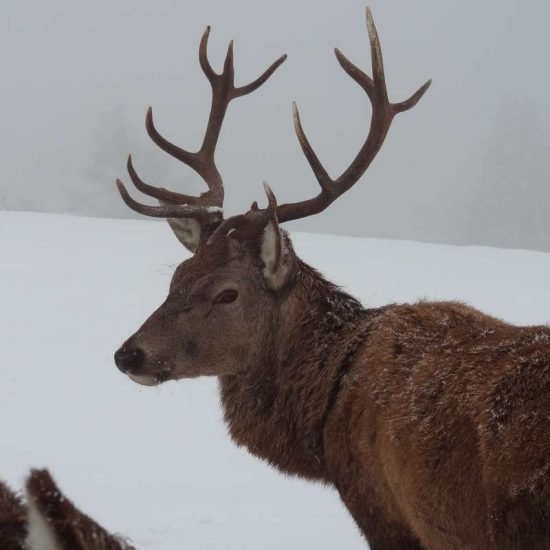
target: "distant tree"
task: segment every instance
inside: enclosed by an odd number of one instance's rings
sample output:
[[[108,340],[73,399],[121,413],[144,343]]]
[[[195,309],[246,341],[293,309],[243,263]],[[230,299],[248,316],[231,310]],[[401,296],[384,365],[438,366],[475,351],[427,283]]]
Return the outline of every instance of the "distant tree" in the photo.
[[[500,106],[493,130],[489,140],[483,166],[482,179],[475,193],[471,196],[471,205],[465,230],[466,238],[469,242],[493,246],[516,248],[526,248],[550,251],[550,175],[549,140],[534,107],[528,99],[518,98],[507,98]]]

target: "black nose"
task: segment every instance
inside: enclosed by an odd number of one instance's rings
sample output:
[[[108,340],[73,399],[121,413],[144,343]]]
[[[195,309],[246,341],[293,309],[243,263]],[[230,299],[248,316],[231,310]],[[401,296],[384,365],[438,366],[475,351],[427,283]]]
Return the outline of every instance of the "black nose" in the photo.
[[[126,373],[130,370],[136,369],[143,365],[145,354],[141,348],[135,348],[129,349],[122,347],[116,351],[114,357],[115,362],[120,371]]]

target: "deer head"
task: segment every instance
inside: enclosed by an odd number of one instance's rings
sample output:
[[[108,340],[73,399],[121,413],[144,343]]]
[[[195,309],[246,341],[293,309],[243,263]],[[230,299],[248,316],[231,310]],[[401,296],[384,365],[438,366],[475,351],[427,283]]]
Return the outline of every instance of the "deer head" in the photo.
[[[252,83],[237,88],[234,83],[233,46],[229,44],[222,73],[217,75],[207,58],[208,27],[202,37],[199,50],[200,64],[212,87],[211,111],[202,145],[197,152],[189,152],[171,143],[159,134],[154,125],[151,108],[147,113],[146,128],[149,135],[159,147],[195,170],[206,182],[209,189],[198,197],[181,194],[146,184],[137,174],[129,156],[128,171],[135,188],[159,201],[159,206],[144,205],[131,198],[122,182],[117,180],[117,187],[125,203],[134,210],[145,215],[166,218],[176,236],[193,255],[176,268],[166,300],[142,326],[115,354],[115,361],[119,369],[135,381],[145,385],[154,385],[166,380],[208,375],[238,374],[263,360],[269,352],[272,337],[281,323],[281,310],[291,300],[300,263],[293,250],[289,237],[280,227],[280,223],[320,213],[354,185],[368,168],[382,145],[395,115],[413,108],[431,84],[429,80],[408,99],[400,103],[390,103],[386,87],[380,44],[370,10],[367,8],[367,25],[370,41],[373,77],[368,76],[336,49],[336,58],[345,72],[363,88],[373,106],[370,129],[362,147],[347,169],[336,180],[330,177],[312,148],[303,130],[297,107],[293,105],[294,123],[298,140],[320,186],[319,195],[299,202],[279,205],[268,185],[264,183],[269,205],[261,210],[255,202],[246,214],[223,219],[223,183],[214,160],[216,146],[223,120],[231,100],[248,94],[260,87],[287,57],[283,55]]]

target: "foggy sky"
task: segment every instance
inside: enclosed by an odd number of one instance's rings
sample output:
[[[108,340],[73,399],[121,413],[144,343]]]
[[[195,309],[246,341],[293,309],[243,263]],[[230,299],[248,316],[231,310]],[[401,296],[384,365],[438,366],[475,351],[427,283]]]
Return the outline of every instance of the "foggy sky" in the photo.
[[[156,148],[143,129],[146,109],[152,104],[157,128],[166,138],[194,151],[201,142],[210,103],[210,87],[198,64],[198,43],[206,24],[213,25],[208,49],[214,67],[220,69],[228,39],[235,38],[236,84],[252,81],[283,52],[290,57],[260,90],[231,104],[221,135],[216,160],[225,181],[227,215],[247,209],[253,200],[264,201],[261,181],[267,179],[282,203],[312,197],[319,189],[298,144],[292,127],[291,102],[297,100],[306,133],[331,175],[338,176],[353,158],[367,134],[371,107],[364,93],[339,67],[332,52],[335,45],[366,71],[371,73],[364,1],[219,0],[135,1],[4,0],[0,5],[0,94],[3,130],[0,134],[0,208],[72,213],[116,217],[134,216],[119,199],[113,184],[116,177],[129,181],[124,168],[128,152],[144,180],[180,191],[199,192],[206,187],[192,171]],[[390,99],[403,101],[428,78],[434,79],[432,87],[415,109],[397,116],[380,154],[362,180],[323,214],[290,224],[290,229],[362,236],[398,238],[462,244],[482,244],[550,250],[550,168],[549,163],[550,81],[548,69],[550,3],[524,0],[370,0],[382,43]]]

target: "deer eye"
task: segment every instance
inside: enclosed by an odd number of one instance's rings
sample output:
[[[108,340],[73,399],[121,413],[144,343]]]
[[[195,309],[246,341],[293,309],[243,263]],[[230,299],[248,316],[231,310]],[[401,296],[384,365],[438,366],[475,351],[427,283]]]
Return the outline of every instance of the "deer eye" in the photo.
[[[214,302],[217,304],[228,304],[233,302],[237,299],[238,295],[237,291],[232,289],[228,289],[219,294],[216,298]]]

